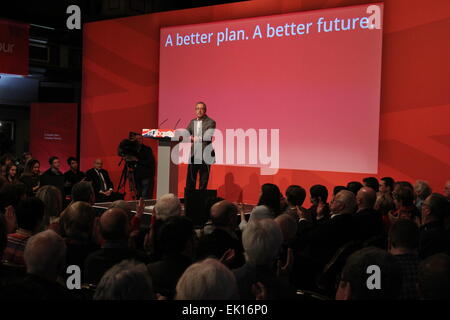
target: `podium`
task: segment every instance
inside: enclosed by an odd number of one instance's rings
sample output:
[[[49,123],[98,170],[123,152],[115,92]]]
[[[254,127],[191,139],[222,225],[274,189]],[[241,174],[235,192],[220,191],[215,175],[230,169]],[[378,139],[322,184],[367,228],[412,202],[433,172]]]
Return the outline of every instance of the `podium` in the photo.
[[[171,140],[175,135],[175,130],[149,129],[142,129],[142,136],[153,139],[158,141],[158,153],[157,176],[157,193],[156,195],[158,200],[163,194],[172,193],[178,196],[178,166],[171,161],[171,155],[173,147],[179,142]]]

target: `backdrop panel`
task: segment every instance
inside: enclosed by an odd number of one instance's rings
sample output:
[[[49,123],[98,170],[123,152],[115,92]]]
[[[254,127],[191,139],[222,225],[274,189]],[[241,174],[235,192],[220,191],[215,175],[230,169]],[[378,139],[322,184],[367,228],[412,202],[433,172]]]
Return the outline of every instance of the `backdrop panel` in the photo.
[[[0,73],[16,74],[21,75],[28,75],[29,37],[29,25],[21,23],[0,19]]]
[[[390,176],[411,181],[422,179],[429,181],[435,191],[442,192],[445,181],[450,179],[450,106],[449,81],[450,67],[448,63],[450,18],[450,8],[448,0],[385,0],[384,7],[379,148],[377,177]],[[118,143],[131,131],[158,126],[158,84],[160,27],[200,23],[361,4],[374,3],[378,1],[350,0],[319,1],[315,0],[260,0],[209,7],[152,14],[92,23],[84,25],[84,42],[81,152],[82,169],[87,169],[95,157],[101,156],[117,183],[120,171],[117,165],[119,159],[116,155]],[[307,188],[316,183],[323,184],[330,188],[354,180],[359,180],[368,175],[338,172],[295,170],[280,170],[275,176],[260,176],[258,168],[216,165],[212,167],[209,188],[218,188],[220,196],[252,202],[257,200],[260,185],[267,182],[277,183],[283,190],[290,184],[299,184]],[[179,191],[184,189],[186,175],[186,166],[180,166]],[[186,108],[194,108],[187,100]]]

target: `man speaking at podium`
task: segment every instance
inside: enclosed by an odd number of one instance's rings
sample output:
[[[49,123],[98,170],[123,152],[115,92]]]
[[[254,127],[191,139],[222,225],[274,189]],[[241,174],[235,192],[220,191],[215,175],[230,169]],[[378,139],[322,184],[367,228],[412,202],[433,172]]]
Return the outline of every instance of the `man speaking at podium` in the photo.
[[[212,143],[212,138],[214,130],[216,127],[216,122],[206,115],[206,104],[203,102],[197,102],[195,108],[196,116],[197,117],[191,120],[187,128],[191,136],[191,148],[190,159],[188,167],[186,186],[186,189],[193,190],[196,188],[197,174],[198,172],[200,176],[200,181],[199,190],[206,190],[209,178],[210,168],[212,162],[203,160],[203,150]],[[214,158],[214,150],[212,150],[211,154]]]

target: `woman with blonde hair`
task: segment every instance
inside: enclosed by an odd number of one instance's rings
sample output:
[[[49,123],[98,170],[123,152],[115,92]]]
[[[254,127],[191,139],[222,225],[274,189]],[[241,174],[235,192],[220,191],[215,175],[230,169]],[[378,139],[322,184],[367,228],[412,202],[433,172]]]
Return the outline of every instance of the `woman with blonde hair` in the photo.
[[[45,206],[44,216],[40,230],[42,231],[47,229],[51,229],[60,234],[59,219],[62,209],[63,202],[61,192],[56,186],[47,185],[40,188],[36,193],[36,197],[43,201]]]

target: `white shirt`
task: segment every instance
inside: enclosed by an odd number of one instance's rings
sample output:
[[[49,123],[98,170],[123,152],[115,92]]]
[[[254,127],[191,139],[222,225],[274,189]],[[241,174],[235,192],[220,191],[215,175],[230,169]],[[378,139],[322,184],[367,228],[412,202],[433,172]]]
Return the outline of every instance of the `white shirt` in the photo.
[[[197,120],[195,124],[194,136],[202,138],[201,137],[203,136],[202,131],[202,120]]]

